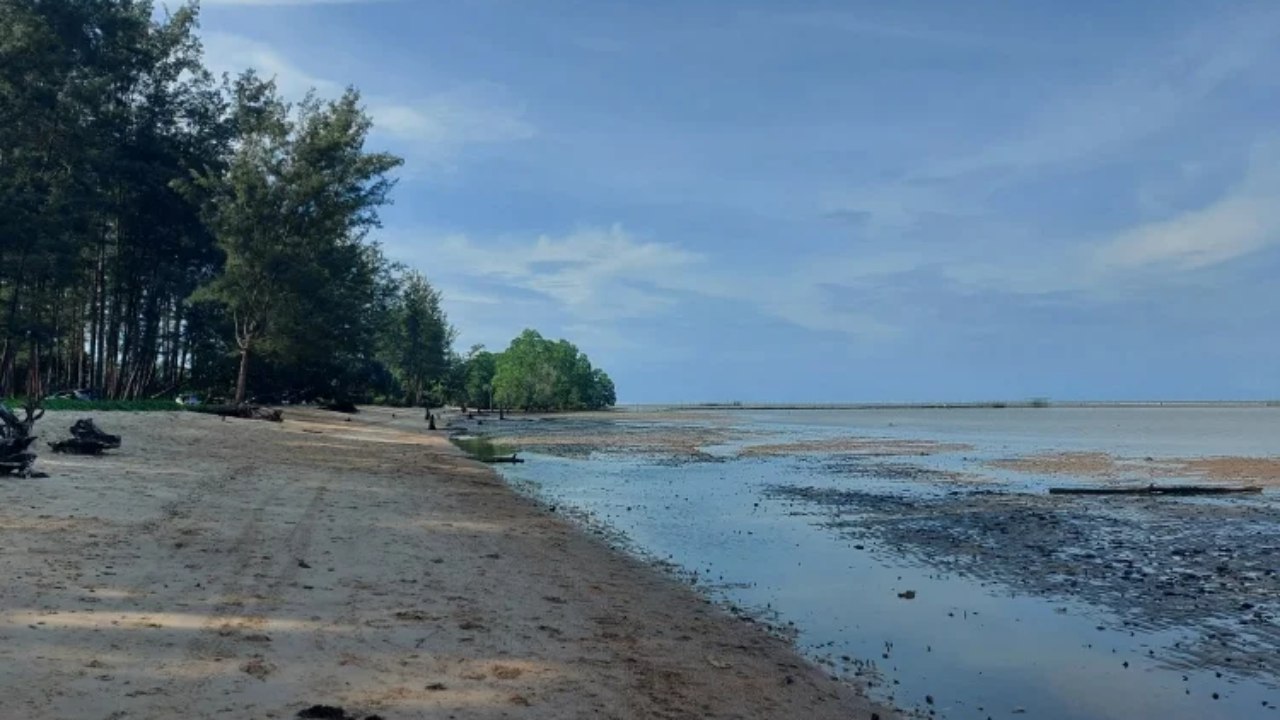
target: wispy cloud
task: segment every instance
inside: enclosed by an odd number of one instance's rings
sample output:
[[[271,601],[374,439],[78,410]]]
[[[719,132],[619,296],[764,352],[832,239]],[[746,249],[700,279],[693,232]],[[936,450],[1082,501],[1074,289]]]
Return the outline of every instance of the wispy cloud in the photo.
[[[1066,88],[1019,121],[1006,136],[941,158],[924,157],[895,178],[832,191],[821,200],[821,211],[833,216],[858,218],[877,229],[898,229],[912,225],[920,215],[957,213],[980,214],[990,211],[988,200],[1004,189],[1058,170],[1079,170],[1106,162],[1199,112],[1225,86],[1240,81],[1273,82],[1272,67],[1280,57],[1280,6],[1262,5],[1251,11],[1227,15],[1159,45],[1135,47],[1133,59],[1104,76]]]
[[[775,27],[781,24],[836,33],[863,39],[877,39],[894,42],[965,49],[980,49],[986,51],[1005,48],[1015,45],[1026,46],[1026,42],[1013,37],[1004,37],[966,32],[953,27],[891,21],[872,17],[863,11],[837,10],[800,10],[788,8],[782,11],[751,13]]]
[[[412,264],[432,267],[436,276],[479,280],[539,294],[559,305],[571,318],[614,321],[651,316],[671,308],[677,302],[676,293],[689,285],[691,276],[705,258],[677,246],[635,238],[619,225],[605,228],[585,228],[559,237],[544,235],[531,239],[503,238],[481,243],[461,234],[441,237],[393,237],[385,241],[390,254]]]
[[[1209,204],[1129,229],[1097,249],[1096,260],[1103,270],[1133,270],[1148,269],[1176,271],[1196,270],[1242,257],[1280,241],[1280,205],[1275,201],[1280,195],[1280,156],[1265,147],[1257,150],[1247,174],[1240,183]]]
[[[1256,11],[1226,16],[1217,23],[1202,26],[1161,47],[1143,48],[1132,63],[1097,81],[1064,91],[1057,99],[1046,104],[1028,119],[1021,132],[970,155],[960,156],[929,169],[925,174],[937,178],[956,177],[989,170],[1035,171],[1049,165],[1092,161],[1171,125],[1200,105],[1225,84],[1246,75],[1271,72],[1267,58],[1274,56],[1280,36],[1280,14],[1275,7],[1263,7]]]
[[[774,318],[802,329],[879,340],[894,335],[894,329],[845,296],[863,292],[905,267],[901,259],[870,264],[856,259],[802,258],[787,266],[764,269],[722,266],[680,245],[639,238],[617,224],[607,227],[586,227],[565,235],[478,240],[464,235],[392,232],[383,236],[385,250],[395,259],[430,272],[446,291],[446,300],[463,315],[485,312],[495,293],[520,306],[524,317],[531,315],[528,298],[537,297],[565,323],[580,330],[596,325],[598,335],[608,335],[606,328],[623,326],[631,320],[699,314],[698,304],[726,302],[739,307],[746,317]],[[478,286],[491,290],[477,301],[474,294]]]
[[[467,146],[523,140],[535,135],[534,127],[524,119],[522,110],[507,98],[504,89],[494,84],[474,83],[441,90],[424,96],[407,97],[365,96],[364,100],[374,121],[374,136],[393,146],[393,150],[410,155],[410,173],[424,164],[439,168],[456,162],[460,151]],[[342,93],[347,83],[310,73],[270,45],[241,35],[209,32],[202,37],[208,66],[215,72],[234,75],[251,68],[268,77],[273,77],[283,95],[296,100],[312,89],[327,97]]]

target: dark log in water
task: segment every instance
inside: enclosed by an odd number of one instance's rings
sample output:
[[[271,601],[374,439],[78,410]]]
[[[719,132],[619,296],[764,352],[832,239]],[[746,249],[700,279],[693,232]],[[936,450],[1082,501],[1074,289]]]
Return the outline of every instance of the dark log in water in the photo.
[[[525,460],[518,458],[514,453],[510,456],[501,456],[478,458],[483,462],[491,464],[506,463],[516,464],[525,462]]]
[[[1050,494],[1074,495],[1174,495],[1178,496],[1256,493],[1262,492],[1262,488],[1257,486],[1224,486],[1180,485],[1158,486],[1153,484],[1148,486],[1134,487],[1057,487],[1048,489]]]

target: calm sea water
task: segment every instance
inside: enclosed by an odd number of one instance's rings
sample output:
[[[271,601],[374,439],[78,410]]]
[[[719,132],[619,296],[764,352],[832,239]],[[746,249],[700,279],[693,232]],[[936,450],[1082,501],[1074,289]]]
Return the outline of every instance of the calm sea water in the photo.
[[[1134,457],[1280,456],[1280,409],[1259,407],[1198,407],[1190,408],[1058,408],[1038,409],[741,411],[677,423],[730,425],[745,438],[706,448],[722,462],[672,463],[669,458],[611,453],[572,458],[533,454],[526,465],[504,467],[504,474],[523,488],[623,535],[631,551],[675,564],[716,598],[794,628],[800,648],[835,672],[873,679],[872,694],[905,708],[952,718],[1029,717],[1068,720],[1103,718],[1280,718],[1278,678],[1171,667],[1161,651],[1196,634],[1186,629],[1136,630],[1103,605],[1022,591],[1003,583],[957,575],[918,557],[906,558],[872,540],[854,541],[820,522],[820,513],[797,512],[795,504],[774,499],[767,489],[780,484],[856,488],[889,496],[936,496],[955,491],[952,485],[864,473],[854,481],[828,470],[812,456],[737,457],[744,445],[861,436],[966,443],[973,449],[911,459],[921,467],[982,473],[1005,481],[1001,491],[1040,492],[1052,479],[986,470],[982,461],[1045,451],[1099,451]],[[642,433],[645,426],[621,413],[616,421],[601,421],[602,430],[617,422]],[[1280,510],[1275,494],[1241,500]],[[574,421],[573,433],[591,432],[591,427]],[[916,593],[909,602],[898,596],[908,588]]]

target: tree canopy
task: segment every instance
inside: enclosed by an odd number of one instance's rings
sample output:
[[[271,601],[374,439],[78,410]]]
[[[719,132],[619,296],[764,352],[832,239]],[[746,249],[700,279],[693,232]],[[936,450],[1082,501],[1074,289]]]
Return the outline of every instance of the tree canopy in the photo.
[[[613,403],[612,383],[573,346],[526,332],[500,355],[475,348],[464,359],[452,350],[456,333],[444,312],[442,294],[422,275],[389,262],[371,235],[390,196],[401,158],[366,148],[373,123],[354,87],[331,99],[311,93],[293,103],[282,97],[274,82],[250,72],[217,78],[203,64],[196,3],[160,14],[149,0],[0,0],[0,397],[87,388],[109,398],[135,399],[195,390],[237,401],[321,398],[421,403],[458,402],[538,409],[599,408]]]
[[[499,406],[526,410],[568,410],[599,409],[611,406],[616,402],[613,384],[606,373],[593,367],[587,356],[566,340],[553,341],[543,338],[536,330],[526,329],[496,358],[491,382],[493,399]]]

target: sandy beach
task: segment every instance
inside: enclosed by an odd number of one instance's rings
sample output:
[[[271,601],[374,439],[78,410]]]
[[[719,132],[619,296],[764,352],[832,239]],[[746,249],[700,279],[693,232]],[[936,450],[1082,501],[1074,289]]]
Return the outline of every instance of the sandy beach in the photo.
[[[719,609],[671,578],[616,551],[552,511],[516,494],[486,467],[462,457],[441,434],[425,432],[420,414],[373,408],[354,416],[291,408],[283,425],[181,413],[96,413],[103,429],[124,436],[124,448],[103,458],[43,455],[37,465],[49,478],[0,480],[0,683],[4,717],[115,720],[142,718],[288,718],[313,705],[341,706],[351,717],[414,718],[864,718],[892,716],[804,661],[784,641]],[[51,412],[37,427],[46,440],[59,436],[79,415]]]

